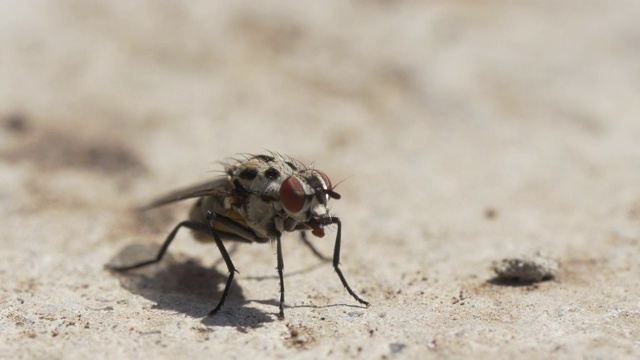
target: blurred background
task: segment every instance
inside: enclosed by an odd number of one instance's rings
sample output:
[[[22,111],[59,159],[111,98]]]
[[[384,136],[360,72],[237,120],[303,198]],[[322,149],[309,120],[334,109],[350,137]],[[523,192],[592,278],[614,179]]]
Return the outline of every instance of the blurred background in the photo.
[[[169,1],[110,2],[65,0],[32,2],[3,1],[0,18],[0,111],[6,128],[2,135],[4,159],[40,161],[37,166],[60,164],[106,168],[108,175],[119,176],[116,167],[129,166],[159,179],[143,179],[145,188],[155,181],[169,187],[220,168],[215,162],[238,153],[275,150],[328,169],[336,180],[353,175],[343,188],[368,188],[368,201],[380,198],[395,211],[409,211],[424,202],[466,202],[468,197],[486,197],[485,202],[499,204],[530,191],[528,201],[538,201],[541,195],[561,201],[561,193],[609,172],[603,169],[629,154],[638,166],[638,149],[629,147],[640,134],[638,97],[639,51],[638,7],[632,2],[525,2],[511,1],[455,2],[430,1],[322,2],[224,2],[192,1],[186,4]],[[38,145],[19,146],[31,132],[39,132]],[[83,142],[81,151],[73,151],[70,139]]]

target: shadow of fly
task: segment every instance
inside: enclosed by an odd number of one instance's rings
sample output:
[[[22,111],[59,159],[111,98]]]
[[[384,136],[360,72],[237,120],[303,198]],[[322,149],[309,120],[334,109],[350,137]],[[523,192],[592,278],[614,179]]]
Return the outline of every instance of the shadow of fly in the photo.
[[[368,302],[359,297],[348,284],[340,268],[341,231],[342,225],[340,219],[329,214],[328,199],[340,199],[340,195],[334,191],[330,180],[324,172],[305,166],[298,161],[276,153],[265,155],[247,155],[224,165],[226,175],[205,183],[172,192],[141,208],[145,210],[192,198],[199,198],[190,211],[188,220],[178,223],[168,235],[155,258],[126,266],[110,266],[113,271],[125,271],[143,267],[161,261],[179,229],[183,227],[190,229],[198,241],[216,243],[229,272],[223,293],[217,305],[209,312],[209,316],[215,315],[222,307],[229,293],[236,269],[222,240],[250,243],[265,243],[275,240],[277,251],[277,268],[280,285],[279,317],[284,319],[284,284],[283,273],[284,265],[281,242],[283,232],[301,231],[303,240],[315,254],[321,257],[304,235],[306,230],[318,237],[324,237],[324,226],[336,225],[337,229],[332,262],[337,275],[349,294],[359,303],[369,307]]]

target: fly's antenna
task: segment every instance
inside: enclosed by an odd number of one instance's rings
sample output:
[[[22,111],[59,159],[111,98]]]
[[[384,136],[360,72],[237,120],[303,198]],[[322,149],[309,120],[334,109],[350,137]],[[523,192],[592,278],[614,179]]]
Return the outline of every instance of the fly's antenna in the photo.
[[[342,183],[353,177],[355,175],[351,175],[341,180],[332,187],[332,190],[336,188]]]

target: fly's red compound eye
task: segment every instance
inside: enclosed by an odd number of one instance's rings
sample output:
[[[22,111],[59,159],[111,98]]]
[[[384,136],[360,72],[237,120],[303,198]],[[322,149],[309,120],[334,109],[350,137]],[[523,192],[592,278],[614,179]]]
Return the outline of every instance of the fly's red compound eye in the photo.
[[[306,196],[303,185],[300,180],[293,176],[289,176],[281,185],[279,193],[281,202],[286,209],[291,212],[296,213],[303,209],[306,201]]]
[[[315,171],[325,184],[327,190],[331,190],[332,189],[332,185],[330,180],[328,176],[323,172],[318,170],[315,170]]]
[[[333,191],[333,186],[328,176],[323,172],[318,170],[314,170],[314,171],[317,175],[324,183],[326,187],[325,191],[323,192],[325,193],[331,198],[336,199],[340,199],[341,197],[339,194]]]

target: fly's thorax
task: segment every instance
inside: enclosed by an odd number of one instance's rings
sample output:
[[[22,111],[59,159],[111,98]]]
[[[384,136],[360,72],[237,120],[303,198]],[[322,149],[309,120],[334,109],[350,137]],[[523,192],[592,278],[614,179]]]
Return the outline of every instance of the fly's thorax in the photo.
[[[277,201],[267,201],[254,193],[246,197],[243,204],[236,209],[242,216],[246,224],[258,234],[264,237],[272,238],[284,231],[279,221],[283,214],[281,207]]]
[[[232,182],[236,182],[245,190],[251,194],[255,194],[262,197],[277,200],[279,196],[279,192],[282,182],[296,171],[297,167],[293,161],[283,157],[278,157],[266,155],[259,155],[248,159],[237,165],[230,174]]]
[[[297,162],[288,158],[275,154],[269,155],[258,155],[250,157],[232,166],[228,166],[227,171],[229,179],[233,186],[234,192],[232,207],[241,214],[247,226],[260,235],[271,238],[284,231],[283,222],[284,213],[279,197],[279,191],[284,180],[298,170]]]

